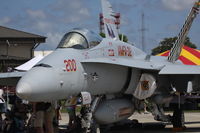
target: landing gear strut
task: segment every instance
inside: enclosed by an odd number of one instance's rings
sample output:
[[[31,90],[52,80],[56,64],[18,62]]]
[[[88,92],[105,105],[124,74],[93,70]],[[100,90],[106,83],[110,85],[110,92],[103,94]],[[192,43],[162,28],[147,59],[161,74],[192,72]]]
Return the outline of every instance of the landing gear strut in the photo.
[[[83,131],[81,132],[84,133],[100,133],[100,130],[98,125],[92,117],[92,114],[89,107],[83,107],[81,111],[82,120],[81,122]]]
[[[86,92],[84,92],[83,94],[82,92],[82,97],[83,103],[82,101],[83,105],[81,111],[82,121],[81,121],[83,132],[84,133],[100,133],[100,130],[98,125],[93,118],[93,114],[101,99],[101,97],[97,97],[99,96],[95,97],[95,98],[92,102],[92,100],[89,102],[84,102],[84,98],[88,99],[89,96],[91,98],[90,94]],[[87,104],[84,104],[85,103]]]
[[[162,105],[157,104],[153,103],[152,104],[153,109],[152,107],[153,110],[152,113],[154,117],[155,120],[165,122],[170,122],[170,116],[169,115],[165,115],[164,110],[162,106]]]

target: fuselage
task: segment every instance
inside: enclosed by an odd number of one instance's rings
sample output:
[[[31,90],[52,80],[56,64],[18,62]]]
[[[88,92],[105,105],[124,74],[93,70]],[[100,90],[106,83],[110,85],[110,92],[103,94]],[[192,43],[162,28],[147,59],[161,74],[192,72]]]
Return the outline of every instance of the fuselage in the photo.
[[[125,43],[113,44],[110,42],[105,41],[105,46],[96,46],[96,48],[89,49],[79,50],[72,48],[58,49],[48,56],[42,60],[29,71],[28,71],[26,75],[22,77],[18,84],[17,89],[17,94],[24,99],[32,101],[48,101],[54,99],[62,99],[70,96],[77,95],[82,91],[87,91],[94,95],[103,94],[111,94],[120,92],[124,87],[128,79],[129,69],[128,67],[117,65],[98,63],[91,63],[89,64],[80,62],[89,59],[97,59],[103,57],[110,58],[114,57],[121,58],[127,58],[134,62],[134,60],[144,60],[145,54],[141,53],[133,48],[134,47]]]
[[[99,62],[97,60],[106,59],[116,62],[120,64],[121,59],[125,59],[132,63],[139,61],[147,63],[150,61],[144,61],[147,55],[143,52],[130,44],[119,41],[107,39],[103,39],[100,44],[92,48],[85,49],[65,48],[59,48],[36,64],[36,65],[21,78],[17,86],[17,95],[22,98],[31,101],[48,101],[65,98],[78,95],[81,91],[86,91],[91,93],[91,95],[110,94],[114,94],[122,92],[128,88],[129,86],[131,78],[138,79],[138,74],[135,74],[132,72],[134,68],[129,68],[131,67],[121,65],[117,65],[110,63]],[[167,63],[164,58],[161,58],[158,64],[152,63],[158,68],[164,65],[163,62]],[[91,59],[96,60],[98,62],[84,62]]]

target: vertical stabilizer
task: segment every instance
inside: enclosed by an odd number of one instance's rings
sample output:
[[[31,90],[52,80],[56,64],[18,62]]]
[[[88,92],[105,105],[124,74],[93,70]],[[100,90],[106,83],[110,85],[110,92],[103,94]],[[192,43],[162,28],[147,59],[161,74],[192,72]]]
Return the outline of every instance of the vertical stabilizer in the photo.
[[[193,22],[193,21],[196,17],[198,13],[200,5],[200,0],[197,0],[199,1],[195,3],[190,12],[180,32],[178,35],[178,37],[171,50],[170,49],[170,53],[168,57],[168,61],[173,63],[177,60],[178,60],[179,57],[183,46],[183,44],[187,36]]]
[[[119,40],[119,37],[115,23],[115,12],[113,12],[111,4],[106,0],[101,0],[102,5],[102,9],[103,17],[104,27],[106,38],[116,39]]]

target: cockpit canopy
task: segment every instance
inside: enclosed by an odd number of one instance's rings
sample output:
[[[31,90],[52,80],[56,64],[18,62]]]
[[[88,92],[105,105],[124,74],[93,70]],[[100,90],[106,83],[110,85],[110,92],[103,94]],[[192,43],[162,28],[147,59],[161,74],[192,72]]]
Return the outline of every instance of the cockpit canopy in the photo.
[[[76,28],[78,29],[73,29],[73,30],[65,34],[63,38],[61,40],[57,48],[67,48],[84,49],[91,48],[99,44],[102,40],[102,38],[97,34],[93,32],[86,29],[80,29]]]

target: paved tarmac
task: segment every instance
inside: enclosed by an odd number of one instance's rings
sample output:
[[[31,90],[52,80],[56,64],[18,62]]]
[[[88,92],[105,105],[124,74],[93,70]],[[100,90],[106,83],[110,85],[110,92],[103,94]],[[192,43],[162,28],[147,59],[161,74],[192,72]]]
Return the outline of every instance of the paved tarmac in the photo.
[[[137,119],[141,124],[136,124],[133,126],[132,124],[132,127],[126,126],[118,126],[112,129],[110,129],[103,132],[108,133],[165,133],[174,132],[176,131],[172,131],[172,125],[168,123],[164,129],[161,123],[154,120],[152,115],[150,114],[143,114],[145,113],[140,114],[136,113],[129,118],[130,120],[134,120]],[[185,118],[186,122],[185,126],[188,127],[182,131],[179,132],[182,133],[200,133],[200,113],[185,113]],[[62,120],[60,120],[60,128],[59,133],[64,132],[66,131],[66,127],[68,120],[68,114],[66,113],[62,113]]]

